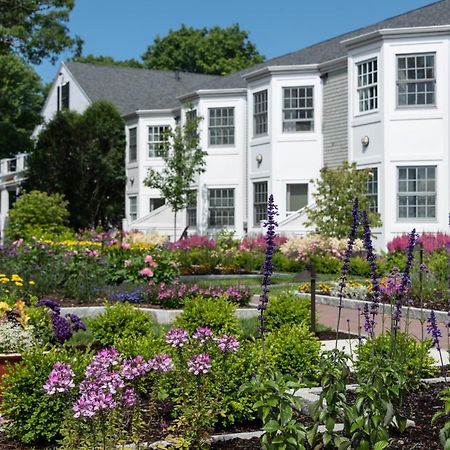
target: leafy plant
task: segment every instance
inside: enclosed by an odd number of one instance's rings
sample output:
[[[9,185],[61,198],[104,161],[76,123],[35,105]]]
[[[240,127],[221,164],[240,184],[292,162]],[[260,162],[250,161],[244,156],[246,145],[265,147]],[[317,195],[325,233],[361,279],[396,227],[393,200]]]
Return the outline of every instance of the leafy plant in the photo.
[[[1,414],[11,422],[7,432],[25,444],[34,444],[40,442],[50,442],[59,436],[62,425],[68,405],[66,399],[55,397],[49,398],[42,388],[55,362],[70,362],[75,373],[76,379],[80,380],[90,357],[90,353],[75,352],[70,354],[65,348],[57,348],[44,352],[39,347],[25,354],[21,363],[3,377],[1,387],[2,402],[0,406]]]
[[[175,322],[175,326],[183,327],[191,333],[200,327],[205,326],[211,328],[215,334],[237,334],[238,330],[238,321],[234,314],[235,310],[235,306],[222,297],[214,299],[206,299],[201,296],[186,300],[183,311],[177,318]]]
[[[268,304],[265,315],[266,315],[266,327],[268,331],[278,330],[282,325],[309,324],[310,320],[310,299],[308,298],[296,296],[294,292],[290,291],[286,291],[277,295],[272,295]]]
[[[95,342],[103,346],[110,346],[114,344],[116,340],[124,338],[136,338],[140,336],[150,335],[154,335],[153,326],[153,319],[150,315],[126,303],[117,303],[113,305],[107,305],[104,313],[92,319],[88,323],[88,327],[91,332]]]

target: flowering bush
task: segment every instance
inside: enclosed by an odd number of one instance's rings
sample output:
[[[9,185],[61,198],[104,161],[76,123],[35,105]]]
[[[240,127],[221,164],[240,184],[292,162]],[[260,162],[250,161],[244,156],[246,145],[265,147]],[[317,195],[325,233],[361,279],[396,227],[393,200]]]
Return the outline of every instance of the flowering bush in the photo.
[[[199,235],[192,235],[185,239],[181,239],[173,243],[168,242],[166,245],[168,249],[175,250],[173,249],[190,250],[196,248],[202,248],[202,247],[210,249],[216,248],[217,242],[207,236]]]
[[[450,246],[450,235],[443,233],[439,232],[437,233],[424,233],[420,235],[417,240],[418,244],[422,244],[425,252],[430,253],[436,250],[444,250]],[[388,251],[393,252],[397,251],[400,252],[404,252],[408,245],[408,235],[403,235],[393,238],[387,245]]]
[[[247,236],[242,239],[238,246],[239,250],[250,251],[257,251],[264,252],[266,247],[265,237],[264,234],[259,234],[254,236]],[[287,237],[279,235],[275,237],[274,242],[277,249],[288,241]]]
[[[34,347],[37,343],[31,327],[25,328],[15,321],[0,321],[0,353],[21,353]]]
[[[248,304],[250,297],[250,293],[247,287],[238,285],[226,287],[216,286],[211,286],[204,288],[195,285],[189,285],[181,283],[175,283],[168,285],[162,283],[151,286],[149,290],[149,302],[160,305],[163,307],[174,308],[182,307],[187,299],[195,297],[203,297],[206,299],[215,299],[223,296],[229,302],[242,306]]]

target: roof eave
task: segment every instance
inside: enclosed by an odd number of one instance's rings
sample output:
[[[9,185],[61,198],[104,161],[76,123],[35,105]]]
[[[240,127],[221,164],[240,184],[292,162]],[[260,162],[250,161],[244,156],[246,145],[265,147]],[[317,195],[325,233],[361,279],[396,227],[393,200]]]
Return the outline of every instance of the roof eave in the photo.
[[[167,116],[174,115],[180,111],[180,106],[175,108],[165,109],[158,109],[138,110],[122,115],[123,120],[129,120],[134,118],[143,117]]]
[[[229,89],[201,89],[182,95],[176,98],[181,102],[187,102],[196,99],[200,97],[218,97],[241,96],[247,96],[247,88],[231,88]]]
[[[272,74],[297,73],[301,72],[307,74],[313,73],[317,73],[319,69],[319,64],[304,64],[302,65],[289,65],[271,66],[267,66],[249,73],[242,75],[242,79],[243,78],[248,81],[266,77]]]
[[[417,37],[427,35],[446,34],[450,33],[450,24],[448,25],[429,26],[421,27],[391,28],[378,30],[341,41],[340,43],[348,49],[350,49],[378,41],[384,38],[397,37]]]

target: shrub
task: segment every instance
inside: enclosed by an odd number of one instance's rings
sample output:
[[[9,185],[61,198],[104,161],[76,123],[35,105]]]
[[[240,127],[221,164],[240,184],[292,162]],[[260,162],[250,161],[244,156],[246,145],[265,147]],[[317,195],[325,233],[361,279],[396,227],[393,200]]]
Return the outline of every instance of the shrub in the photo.
[[[114,343],[115,348],[125,357],[135,357],[140,355],[146,360],[153,358],[156,354],[161,353],[167,350],[165,342],[161,337],[152,333],[148,333],[141,336],[127,336],[116,339]]]
[[[272,262],[276,271],[287,272],[300,272],[304,270],[306,266],[306,262],[289,257],[278,251],[273,254]],[[262,265],[262,262],[265,260],[263,256],[259,269]]]
[[[270,331],[279,329],[283,325],[309,324],[310,320],[310,299],[308,298],[296,296],[294,292],[285,292],[275,296],[271,296],[266,312],[266,328]]]
[[[366,259],[362,257],[357,256],[350,259],[350,264],[349,273],[356,276],[363,277],[370,277],[371,272],[370,268],[370,264]]]
[[[396,339],[397,350],[394,357],[398,368],[406,379],[409,387],[412,388],[419,386],[420,379],[435,376],[437,372],[437,368],[433,366],[433,359],[429,356],[428,352],[431,347],[431,340],[427,340],[422,343],[406,333],[398,332]],[[373,350],[376,357],[374,358],[372,350],[372,340],[367,341],[357,347],[357,358],[356,365],[358,374],[358,378],[364,379],[375,369],[374,364],[378,364],[378,360],[383,360],[385,365],[389,367],[389,362],[392,358],[391,344],[392,340],[390,332],[374,338]]]
[[[71,235],[71,231],[67,226],[69,215],[67,208],[68,204],[60,194],[48,194],[44,192],[36,191],[22,194],[17,200],[10,211],[6,233],[8,239],[13,240],[22,239],[29,240],[34,237],[39,238],[52,237],[57,236],[61,237]]]
[[[59,396],[50,397],[45,393],[43,386],[55,362],[70,362],[78,380],[82,379],[83,373],[91,356],[87,353],[76,352],[70,355],[65,349],[54,349],[44,353],[38,348],[23,355],[23,361],[3,377],[1,388],[2,402],[0,408],[1,414],[12,422],[8,429],[12,436],[26,444],[47,443],[58,437],[68,405],[66,400]]]
[[[185,328],[190,334],[200,327],[208,327],[212,329],[215,334],[237,334],[238,328],[238,320],[234,315],[235,307],[223,297],[215,299],[206,299],[202,297],[196,297],[186,301],[183,312],[177,318],[175,322],[176,326]]]
[[[136,338],[143,335],[150,335],[154,334],[153,327],[153,320],[152,316],[128,304],[117,303],[113,305],[107,305],[104,313],[93,319],[88,322],[88,326],[96,343],[105,346],[112,346],[116,340],[127,337],[132,338]]]
[[[288,323],[267,334],[266,340],[268,357],[275,370],[279,371],[285,375],[300,376],[306,384],[317,382],[320,357],[320,343],[316,337],[310,332],[306,324],[296,324]]]
[[[310,260],[312,264],[314,264],[317,273],[328,274],[336,274],[340,273],[342,265],[342,261],[338,258],[326,255],[315,255],[317,256],[312,256]]]

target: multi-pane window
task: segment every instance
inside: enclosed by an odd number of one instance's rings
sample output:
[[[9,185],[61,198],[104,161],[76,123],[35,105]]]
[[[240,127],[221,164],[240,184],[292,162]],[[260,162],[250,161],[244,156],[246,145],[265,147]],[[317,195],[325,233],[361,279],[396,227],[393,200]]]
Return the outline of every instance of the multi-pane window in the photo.
[[[209,207],[209,212],[208,223],[209,227],[218,228],[226,226],[233,226],[235,221],[234,202],[234,189],[228,188],[221,188],[217,189],[208,189]]]
[[[234,145],[234,136],[235,132],[234,119],[234,108],[209,108],[209,145],[213,146],[216,145]]]
[[[168,140],[168,134],[170,127],[165,125],[166,126],[148,126],[148,141],[149,157],[161,157]]]
[[[137,159],[137,128],[135,127],[129,129],[129,162],[135,162]]]
[[[308,184],[287,184],[287,193],[286,210],[288,214],[299,210],[308,205]]]
[[[397,102],[399,107],[410,106],[421,106],[435,105],[435,89],[436,85],[435,68],[435,54],[423,54],[397,55]]]
[[[254,191],[254,224],[258,226],[262,220],[266,220],[267,216],[268,187],[268,181],[258,182],[253,183]]]
[[[290,132],[313,131],[314,127],[314,115],[313,92],[313,86],[285,88],[283,90],[284,95],[283,100],[283,132]]]
[[[70,83],[68,82],[61,86],[61,109],[67,109],[69,108],[70,98],[69,100],[70,94]]]
[[[165,205],[165,198],[150,198],[149,201],[149,212],[151,212]]]
[[[187,226],[191,227],[196,228],[197,224],[197,191],[193,191],[195,192],[195,194],[186,208],[187,214]]]
[[[267,134],[268,128],[268,93],[267,89],[262,91],[258,92],[253,95],[254,115],[254,135],[258,135]]]
[[[398,167],[398,215],[399,219],[432,219],[436,218],[436,166],[420,166],[418,167]]]
[[[367,192],[366,195],[369,200],[369,212],[378,212],[378,169],[376,168],[369,169],[368,177],[366,183]]]
[[[358,88],[359,108],[359,112],[364,112],[374,110],[378,108],[378,75],[377,58],[357,64],[357,76]]]
[[[137,196],[130,196],[129,199],[129,215],[130,221],[135,221],[137,218]]]

